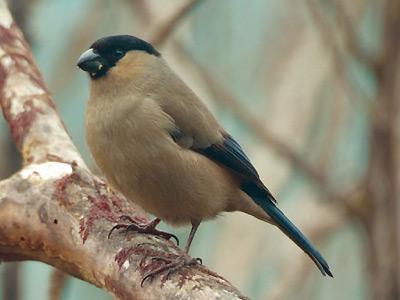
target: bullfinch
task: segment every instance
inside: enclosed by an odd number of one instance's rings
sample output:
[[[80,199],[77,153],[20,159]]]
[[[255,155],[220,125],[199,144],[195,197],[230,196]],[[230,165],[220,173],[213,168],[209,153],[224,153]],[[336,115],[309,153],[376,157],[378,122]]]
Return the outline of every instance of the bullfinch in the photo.
[[[199,224],[203,221],[214,218],[224,212],[240,211],[276,226],[310,257],[323,275],[333,276],[327,263],[310,242],[277,206],[275,198],[261,180],[257,171],[237,141],[225,131],[205,105],[169,66],[160,53],[149,43],[136,37],[127,35],[117,35],[102,38],[96,41],[80,57],[77,63],[80,69],[88,73],[90,78],[89,98],[85,115],[86,139],[93,158],[110,184],[157,218],[147,224],[130,224],[128,228],[143,232],[168,237],[174,236],[154,228],[162,220],[173,225],[191,224],[192,228],[185,247],[187,254]],[[193,264],[193,260],[185,259],[179,262],[170,261],[164,269]]]

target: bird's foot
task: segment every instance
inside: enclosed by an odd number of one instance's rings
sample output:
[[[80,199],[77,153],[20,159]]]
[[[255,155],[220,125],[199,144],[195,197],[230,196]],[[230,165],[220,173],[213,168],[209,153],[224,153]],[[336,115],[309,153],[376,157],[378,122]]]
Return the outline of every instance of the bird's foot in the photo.
[[[159,256],[152,257],[150,263],[144,267],[147,269],[152,269],[152,270],[144,274],[141,283],[142,287],[147,279],[151,280],[157,276],[163,274],[160,281],[164,282],[169,279],[171,275],[172,275],[181,269],[185,267],[196,266],[194,265],[202,264],[202,260],[199,258],[193,258],[186,254],[172,258],[168,258]],[[157,265],[155,269],[150,266],[153,264]],[[161,266],[158,266],[160,262],[165,263]]]
[[[120,219],[128,223],[121,223],[114,226],[110,231],[108,235],[109,239],[114,230],[124,229],[124,232],[133,231],[140,233],[154,235],[168,240],[172,238],[177,242],[177,245],[179,245],[179,239],[173,234],[167,232],[161,231],[156,229],[156,227],[160,221],[160,219],[156,218],[149,222],[144,224],[140,224],[128,216],[121,216]]]

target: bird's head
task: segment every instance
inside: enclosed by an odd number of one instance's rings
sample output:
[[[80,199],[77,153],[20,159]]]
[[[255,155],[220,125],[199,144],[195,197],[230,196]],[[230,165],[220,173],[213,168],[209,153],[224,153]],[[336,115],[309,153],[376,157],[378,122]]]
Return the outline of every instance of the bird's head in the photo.
[[[137,54],[143,54],[158,57],[162,55],[149,43],[136,37],[128,35],[116,35],[102,38],[94,42],[89,49],[82,53],[77,62],[78,67],[89,74],[92,79],[97,79],[106,75],[109,71],[111,69],[117,66],[122,68],[126,65],[131,63],[136,53]]]

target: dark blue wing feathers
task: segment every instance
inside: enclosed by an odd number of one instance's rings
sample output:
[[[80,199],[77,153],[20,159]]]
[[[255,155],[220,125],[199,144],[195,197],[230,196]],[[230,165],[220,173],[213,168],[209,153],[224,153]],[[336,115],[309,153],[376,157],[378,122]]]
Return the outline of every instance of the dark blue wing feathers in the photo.
[[[233,138],[227,135],[224,140],[220,143],[213,144],[206,148],[200,149],[193,149],[199,152],[217,162],[229,168],[237,173],[250,179],[255,180],[259,179],[259,175],[237,142],[233,140]]]
[[[259,179],[259,175],[257,171],[251,163],[249,159],[242,149],[240,145],[229,135],[228,134],[225,138],[223,143],[229,154],[237,160],[239,160],[248,173],[255,177],[255,178]]]
[[[251,163],[249,159],[240,146],[230,135],[226,134],[223,141],[221,143],[217,143],[203,149],[193,149],[196,151],[223,165],[228,168],[235,172],[240,178],[241,176],[243,182],[249,183],[253,183],[268,196],[268,199],[274,202],[276,202],[275,198],[265,186],[260,179],[258,173],[254,167]]]

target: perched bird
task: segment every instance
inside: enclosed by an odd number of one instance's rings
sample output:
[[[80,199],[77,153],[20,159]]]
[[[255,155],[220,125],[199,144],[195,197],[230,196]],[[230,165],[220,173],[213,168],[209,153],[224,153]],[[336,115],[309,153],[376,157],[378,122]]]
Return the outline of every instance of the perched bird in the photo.
[[[90,93],[86,111],[86,139],[94,160],[112,186],[157,218],[148,224],[130,224],[129,228],[166,237],[174,236],[154,229],[160,220],[175,225],[191,224],[192,228],[184,251],[188,253],[192,240],[199,225],[202,221],[213,218],[223,212],[241,211],[276,226],[304,251],[314,262],[323,275],[333,276],[327,263],[321,255],[277,206],[275,199],[260,179],[259,175],[240,145],[224,130],[204,104],[194,93],[170,68],[159,52],[150,44],[136,37],[127,35],[119,35],[102,38],[96,41],[80,57],[77,63],[79,67],[90,75]],[[170,261],[166,268],[193,264],[193,260],[186,259],[179,261]]]

